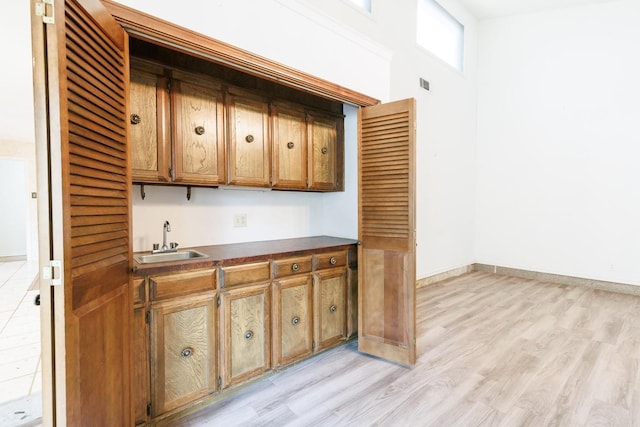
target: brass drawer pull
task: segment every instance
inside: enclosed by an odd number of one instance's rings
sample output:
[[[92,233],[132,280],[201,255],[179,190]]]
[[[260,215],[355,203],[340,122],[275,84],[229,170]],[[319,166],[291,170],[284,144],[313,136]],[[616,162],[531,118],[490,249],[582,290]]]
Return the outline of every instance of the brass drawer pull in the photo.
[[[332,313],[336,311],[337,309],[336,305],[331,305],[329,309]]]
[[[300,268],[298,263],[293,263],[291,267],[292,271],[297,272],[299,269]]]
[[[254,136],[252,135],[248,135],[245,137],[245,141],[248,143],[250,143],[254,141]]]
[[[182,358],[188,358],[193,355],[194,349],[190,347],[187,347],[183,349],[180,354]]]
[[[326,147],[323,147],[321,150],[322,154],[327,154],[328,150]]]
[[[287,143],[287,147],[290,149],[293,149],[294,147],[294,142],[291,142],[291,141]]]
[[[130,119],[130,121],[132,125],[136,125],[140,123],[141,122],[141,118],[140,115],[136,114],[131,114]]]
[[[254,334],[253,331],[249,330],[250,331],[245,332],[244,336],[245,340],[249,340],[253,338]]]
[[[298,316],[294,316],[292,319],[292,324],[294,325],[298,325],[300,321],[300,318]]]
[[[205,132],[205,128],[202,126],[196,126],[194,130],[197,135],[203,135]]]
[[[329,260],[329,262],[331,265],[335,265],[336,263],[337,262],[335,257],[331,257]]]

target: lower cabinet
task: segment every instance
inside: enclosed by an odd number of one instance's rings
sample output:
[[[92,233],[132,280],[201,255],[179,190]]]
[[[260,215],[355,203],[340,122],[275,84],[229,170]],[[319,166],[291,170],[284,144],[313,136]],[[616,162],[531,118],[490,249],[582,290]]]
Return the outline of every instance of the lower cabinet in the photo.
[[[224,388],[260,375],[271,368],[270,349],[271,344],[270,335],[270,283],[262,283],[221,292],[221,357],[222,388]]]
[[[330,252],[304,252],[291,257],[277,257],[240,264],[223,265],[218,268],[184,270],[133,278],[134,320],[132,365],[133,375],[132,402],[136,425],[166,422],[181,410],[220,391],[258,377],[270,370],[297,362],[343,342],[356,331],[357,277],[355,273],[355,251],[338,250]]]
[[[312,279],[310,275],[304,275],[275,281],[273,285],[273,359],[274,367],[288,364],[309,356],[313,351],[313,302]]]
[[[344,268],[335,268],[337,269],[319,271],[315,275],[315,332],[316,350],[321,350],[327,347],[332,346],[346,339],[347,329],[346,317],[347,315],[347,270]]]
[[[134,416],[134,421],[136,425],[143,424],[147,421],[149,413],[148,412],[149,399],[148,395],[149,385],[149,377],[148,360],[149,356],[148,349],[148,342],[149,338],[146,320],[146,311],[145,307],[138,307],[134,309],[133,324],[133,345],[134,351],[132,355],[132,367],[133,371],[132,392]]]
[[[213,295],[180,298],[176,301],[164,302],[152,305],[150,326],[151,344],[151,415],[156,416],[176,408],[216,390],[217,374],[217,339],[216,304]]]

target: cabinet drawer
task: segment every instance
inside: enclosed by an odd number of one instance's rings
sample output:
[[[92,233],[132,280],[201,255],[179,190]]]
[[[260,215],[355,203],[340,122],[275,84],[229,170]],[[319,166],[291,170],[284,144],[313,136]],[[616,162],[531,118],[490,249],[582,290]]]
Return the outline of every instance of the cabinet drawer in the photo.
[[[223,281],[222,286],[226,288],[233,286],[270,280],[270,265],[269,261],[225,267],[222,268],[222,274]]]
[[[149,280],[151,296],[151,300],[159,300],[211,290],[215,290],[217,281],[216,277],[217,269],[208,269],[206,270],[189,271],[158,276],[150,276]]]
[[[347,250],[332,252],[314,255],[315,259],[315,269],[318,270],[330,268],[342,267],[346,266],[347,262]]]
[[[304,256],[302,257],[298,257],[282,259],[273,261],[274,274],[274,278],[282,277],[296,274],[307,273],[312,270],[312,256]]]

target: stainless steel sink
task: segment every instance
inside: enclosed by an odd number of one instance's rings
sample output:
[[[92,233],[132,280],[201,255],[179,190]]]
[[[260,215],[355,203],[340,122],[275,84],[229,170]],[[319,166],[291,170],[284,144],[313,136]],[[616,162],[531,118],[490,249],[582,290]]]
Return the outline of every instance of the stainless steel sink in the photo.
[[[199,258],[207,258],[208,256],[200,252],[193,250],[184,250],[186,251],[168,252],[159,253],[151,254],[143,254],[135,255],[134,257],[137,262],[143,264],[162,262],[173,261],[185,260]]]

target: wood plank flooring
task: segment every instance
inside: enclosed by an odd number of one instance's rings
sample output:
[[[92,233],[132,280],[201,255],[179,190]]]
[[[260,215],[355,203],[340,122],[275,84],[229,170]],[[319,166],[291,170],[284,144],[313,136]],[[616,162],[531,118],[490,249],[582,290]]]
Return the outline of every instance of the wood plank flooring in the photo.
[[[250,385],[235,395],[173,423],[178,426],[450,426],[640,426],[640,297],[477,272],[472,272],[418,290],[418,364],[411,370],[358,352],[356,342],[331,350]]]

